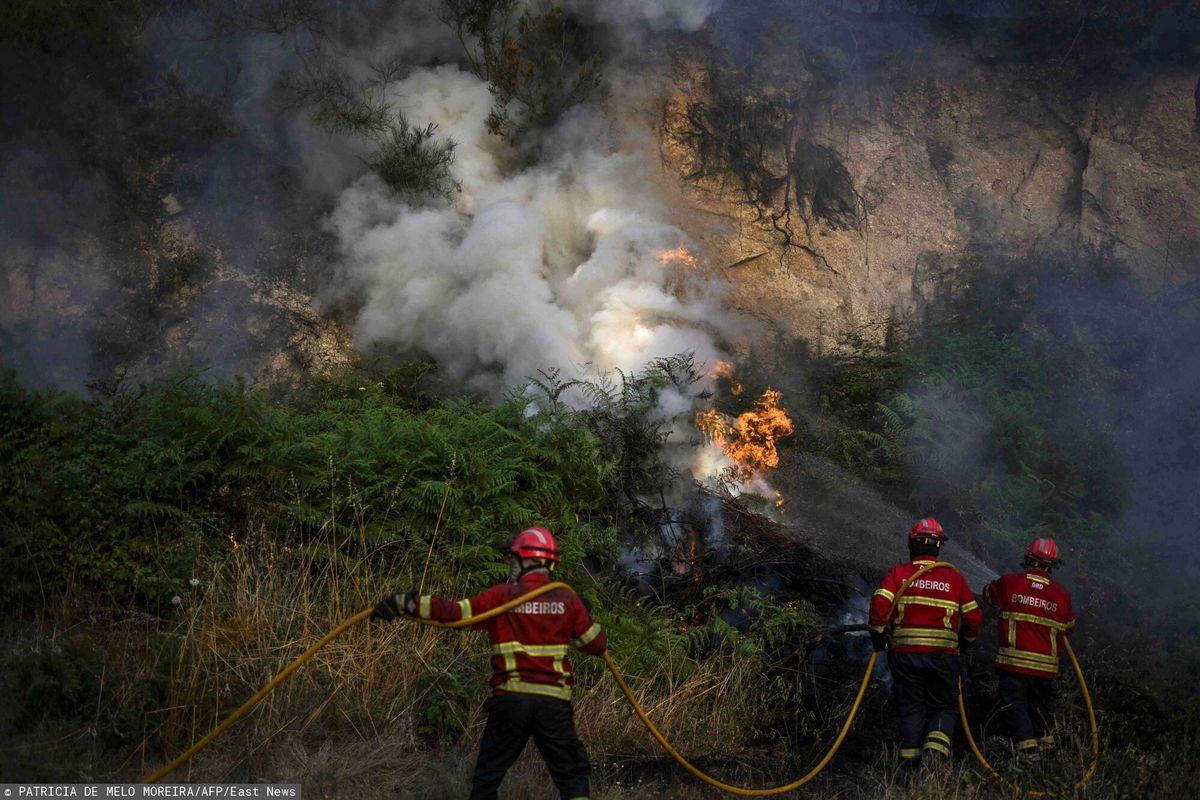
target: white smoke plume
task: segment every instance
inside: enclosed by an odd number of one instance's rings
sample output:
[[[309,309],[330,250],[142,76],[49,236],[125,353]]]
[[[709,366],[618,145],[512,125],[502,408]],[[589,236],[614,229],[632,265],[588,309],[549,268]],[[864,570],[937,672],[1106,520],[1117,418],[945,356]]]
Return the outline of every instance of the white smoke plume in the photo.
[[[393,101],[410,120],[433,123],[458,144],[452,173],[462,189],[451,206],[419,209],[393,196],[375,176],[366,175],[341,194],[329,221],[341,247],[340,278],[332,292],[334,298],[353,296],[360,304],[356,333],[360,346],[382,343],[434,356],[446,377],[485,392],[520,383],[542,370],[557,368],[568,378],[617,369],[634,372],[655,358],[690,351],[699,363],[714,364],[723,354],[715,340],[732,322],[721,306],[721,285],[693,267],[662,259],[663,252],[688,243],[656,201],[647,166],[637,155],[620,151],[609,135],[609,122],[595,108],[579,107],[568,113],[544,143],[541,163],[515,170],[505,141],[487,131],[486,120],[494,99],[484,82],[452,65],[418,70],[394,86]]]
[[[598,0],[569,0],[565,6],[578,13],[591,14],[596,21],[609,24],[621,29],[627,29],[633,21],[643,22],[656,31],[671,30],[696,31],[722,4],[722,0]]]

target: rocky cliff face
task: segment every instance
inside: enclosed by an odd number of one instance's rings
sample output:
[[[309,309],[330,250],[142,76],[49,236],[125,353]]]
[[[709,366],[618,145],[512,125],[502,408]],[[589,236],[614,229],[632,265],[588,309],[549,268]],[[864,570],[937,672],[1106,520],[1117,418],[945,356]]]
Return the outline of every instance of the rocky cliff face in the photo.
[[[792,220],[793,244],[783,244],[777,228],[756,219],[737,186],[719,179],[683,180],[696,171],[695,152],[689,145],[688,105],[707,99],[707,68],[687,59],[674,77],[662,115],[662,147],[667,180],[680,186],[681,219],[733,286],[733,303],[785,331],[825,346],[863,323],[889,319],[927,322],[967,278],[963,267],[987,252],[1024,265],[1044,260],[1101,261],[1127,269],[1148,289],[1185,282],[1200,275],[1200,135],[1197,131],[1194,73],[1167,70],[1104,86],[1084,96],[1056,84],[1053,66],[1032,70],[975,44],[943,42],[929,46],[924,62],[906,61],[867,81],[846,81],[827,97],[805,134],[807,141],[837,154],[852,184],[855,223],[843,228],[815,218]]]
[[[843,6],[757,0],[726,4],[701,34],[672,41],[678,68],[640,109],[653,108],[663,166],[660,184],[673,207],[671,218],[701,244],[716,272],[730,281],[732,304],[785,332],[828,346],[843,332],[879,320],[935,321],[949,298],[965,287],[981,255],[996,254],[1027,267],[1041,260],[1103,261],[1131,270],[1147,288],[1194,279],[1200,242],[1200,171],[1195,72],[1175,67],[1145,68],[1135,77],[1081,82],[1069,41],[1053,63],[1018,57],[980,20],[940,28],[911,14],[842,13]],[[61,101],[13,135],[1,179],[7,189],[0,258],[0,342],[23,362],[61,361],[52,382],[130,364],[145,373],[166,354],[189,347],[228,369],[271,381],[292,369],[340,370],[350,360],[351,334],[307,304],[316,287],[295,280],[301,260],[317,261],[311,235],[329,202],[319,197],[291,207],[306,185],[281,165],[295,154],[258,149],[251,126],[234,136],[230,112],[210,97],[168,81],[153,83],[156,112],[137,116],[121,105],[129,99],[110,86],[93,107]],[[711,98],[713,69],[705,48],[737,50],[732,62],[771,61],[757,85],[735,86],[734,97],[797,92],[789,99],[798,116],[767,165],[792,179],[772,188],[769,204],[792,203],[787,242],[733,181],[698,173],[688,111]],[[32,61],[14,49],[6,84],[25,108],[64,93],[78,75],[42,52]],[[831,193],[837,219],[821,218],[797,192]],[[640,79],[628,97],[616,89],[608,110],[619,113],[646,89]],[[116,87],[150,67],[126,67],[105,79]],[[279,77],[260,53],[252,60],[268,84]],[[34,79],[47,63],[63,73],[43,87]],[[270,116],[269,104],[255,94],[255,114]],[[105,353],[105,363],[91,366],[92,351]]]

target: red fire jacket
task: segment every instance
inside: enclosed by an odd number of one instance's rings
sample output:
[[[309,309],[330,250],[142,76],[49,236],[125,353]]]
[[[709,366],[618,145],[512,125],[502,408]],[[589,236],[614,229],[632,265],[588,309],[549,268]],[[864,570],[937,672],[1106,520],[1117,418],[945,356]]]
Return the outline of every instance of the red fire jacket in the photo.
[[[898,652],[919,652],[942,651],[957,653],[960,634],[970,642],[977,638],[982,622],[982,614],[967,583],[958,572],[947,567],[939,567],[928,571],[910,585],[897,603],[895,597],[904,581],[921,567],[936,562],[928,558],[920,558],[909,563],[897,565],[888,572],[881,586],[875,591],[871,601],[869,625],[880,632],[893,620],[892,649]]]
[[[1042,570],[1030,567],[1026,572],[1007,573],[984,587],[984,600],[998,609],[998,649],[995,663],[998,669],[1042,677],[1055,677],[1059,670],[1059,653],[1062,642],[1075,625],[1075,618],[1069,593]]]
[[[526,602],[503,614],[472,626],[477,630],[487,630],[492,646],[491,662],[494,672],[491,683],[494,693],[526,693],[570,700],[573,683],[573,668],[567,656],[568,644],[573,645],[587,655],[601,655],[607,647],[607,637],[600,625],[594,622],[577,593],[563,589],[556,589]],[[547,583],[550,577],[542,573],[532,573],[523,577],[519,583],[498,584],[469,599],[453,601],[427,595],[419,597],[417,613],[421,618],[449,622],[485,612]]]

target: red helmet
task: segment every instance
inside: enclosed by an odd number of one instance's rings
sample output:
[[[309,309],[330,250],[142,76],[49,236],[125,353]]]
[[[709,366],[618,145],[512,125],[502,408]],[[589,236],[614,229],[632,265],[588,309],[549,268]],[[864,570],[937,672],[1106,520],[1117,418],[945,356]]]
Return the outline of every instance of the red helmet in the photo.
[[[938,522],[933,517],[927,517],[919,520],[914,524],[910,531],[909,536],[909,541],[920,540],[931,541],[940,544],[946,542],[946,537],[942,528]]]
[[[1028,559],[1052,566],[1057,564],[1061,561],[1058,548],[1056,544],[1052,538],[1047,537],[1034,540],[1027,548],[1024,555]]]
[[[510,546],[510,552],[518,557],[543,559],[553,562],[557,562],[557,549],[555,539],[549,530],[540,526],[536,526],[525,529],[514,538]]]

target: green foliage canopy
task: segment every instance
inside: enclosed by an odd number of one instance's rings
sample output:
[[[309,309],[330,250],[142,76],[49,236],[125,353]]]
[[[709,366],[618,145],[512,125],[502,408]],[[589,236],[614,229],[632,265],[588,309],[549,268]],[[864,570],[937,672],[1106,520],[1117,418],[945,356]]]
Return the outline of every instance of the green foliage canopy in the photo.
[[[276,402],[239,384],[209,384],[193,378],[155,383],[121,415],[115,405],[64,394],[28,392],[8,376],[0,380],[0,490],[5,498],[0,554],[16,577],[3,590],[11,603],[32,600],[75,584],[155,604],[165,602],[193,573],[199,557],[256,534],[330,558],[388,558],[409,547],[436,553],[436,563],[477,589],[503,574],[501,544],[518,529],[537,522],[554,528],[569,561],[606,548],[606,526],[599,514],[613,468],[594,435],[573,415],[531,408],[529,396],[517,392],[491,407],[466,399],[437,402],[420,411],[389,393],[387,384],[360,376],[301,400]]]

